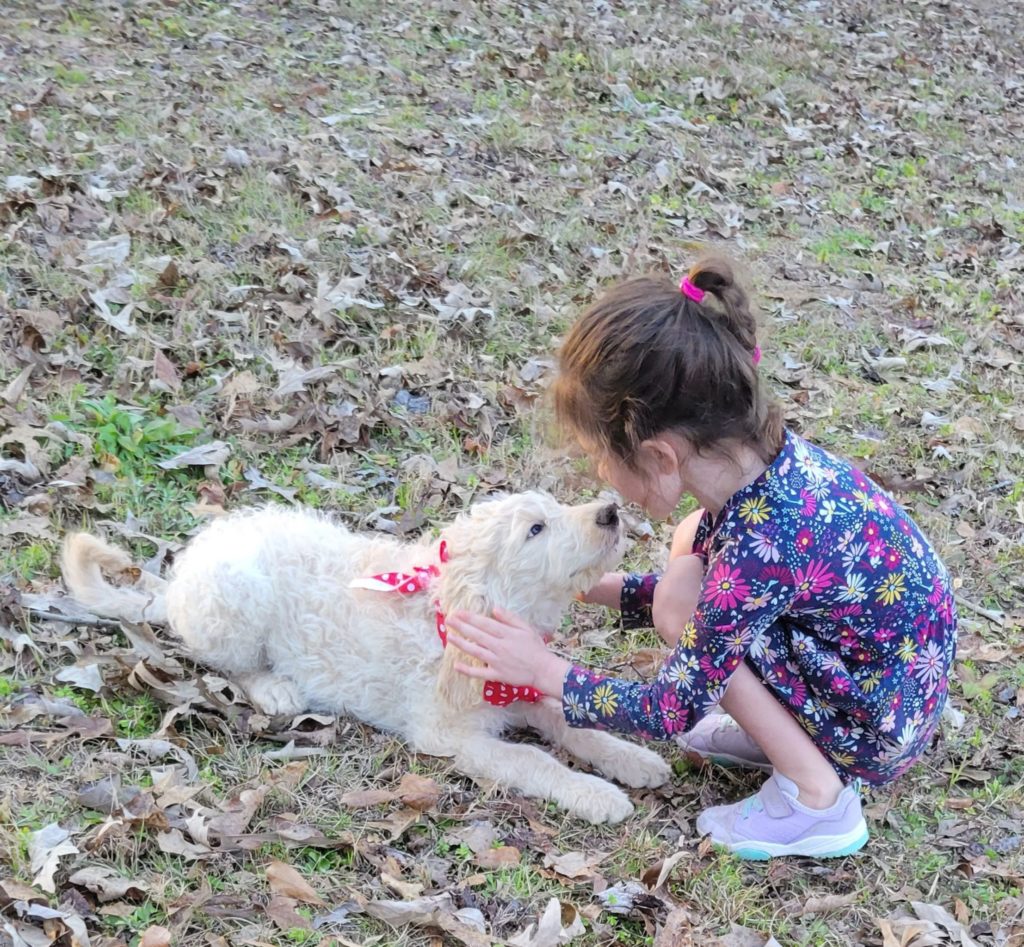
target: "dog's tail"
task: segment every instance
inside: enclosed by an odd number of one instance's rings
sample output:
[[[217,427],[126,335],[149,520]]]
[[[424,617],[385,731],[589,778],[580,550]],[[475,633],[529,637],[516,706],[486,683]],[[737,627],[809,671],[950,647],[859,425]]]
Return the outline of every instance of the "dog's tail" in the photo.
[[[63,550],[61,566],[65,583],[75,600],[99,616],[134,621],[166,621],[165,590],[167,583],[161,578],[139,570],[125,552],[88,533],[75,533],[66,538]],[[104,572],[110,575],[132,574],[133,586],[115,586],[104,577]]]

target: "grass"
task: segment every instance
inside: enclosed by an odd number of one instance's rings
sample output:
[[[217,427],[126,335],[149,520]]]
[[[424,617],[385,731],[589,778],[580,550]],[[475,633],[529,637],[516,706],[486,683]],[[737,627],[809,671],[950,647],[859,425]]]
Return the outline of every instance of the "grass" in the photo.
[[[388,8],[359,1],[340,13],[313,4],[62,9],[45,19],[27,7],[14,10],[22,52],[7,74],[8,101],[29,103],[31,118],[0,122],[0,174],[38,177],[36,200],[13,200],[0,189],[0,292],[3,388],[35,359],[26,393],[1,413],[4,458],[32,454],[44,477],[31,486],[0,475],[4,523],[20,517],[23,496],[45,492],[54,536],[81,525],[183,542],[200,526],[211,494],[230,508],[285,499],[266,488],[250,490],[251,473],[357,526],[384,510],[430,529],[478,495],[538,485],[567,498],[591,496],[598,486],[550,440],[531,403],[542,404],[546,378],[524,381],[521,367],[551,353],[573,314],[618,273],[682,267],[703,244],[721,245],[744,263],[764,314],[764,373],[794,427],[897,484],[915,484],[898,496],[932,536],[972,605],[1006,614],[1000,624],[965,606],[955,695],[967,721],[894,788],[869,796],[873,842],[862,856],[835,864],[747,865],[698,847],[691,824],[701,807],[751,792],[757,781],[724,772],[698,772],[669,752],[677,777],[662,794],[637,794],[638,815],[623,827],[590,829],[538,807],[539,838],[515,799],[469,784],[440,761],[412,758],[395,739],[346,722],[327,755],[311,758],[297,788],[271,790],[249,828],[264,833],[287,813],[337,839],[350,834],[366,846],[326,849],[270,843],[191,864],[162,851],[144,829],[61,863],[63,869],[102,862],[151,883],[149,896],[92,929],[128,944],[159,922],[190,946],[211,937],[307,944],[321,932],[276,929],[266,916],[268,859],[288,860],[336,905],[355,895],[382,898],[381,870],[483,909],[496,936],[511,937],[555,897],[594,909],[592,886],[564,881],[543,868],[544,851],[613,851],[601,869],[609,883],[634,878],[680,845],[687,851],[668,888],[695,916],[695,942],[711,943],[736,923],[796,945],[879,942],[878,922],[924,898],[1012,938],[1021,911],[1021,851],[1010,844],[1024,804],[1024,772],[1013,714],[1024,679],[1022,644],[1021,332],[1017,315],[1024,194],[1011,165],[1024,157],[1008,126],[1003,77],[1020,72],[1020,11],[993,10],[986,37],[994,56],[963,66],[970,18],[924,16],[911,35],[897,7],[874,9],[869,30],[844,0],[823,20],[792,4],[737,15],[721,4],[684,3],[671,19],[649,2],[629,11],[478,5],[458,11],[401,2]],[[42,693],[111,719],[117,737],[152,738],[169,706],[125,681],[137,660],[115,629],[55,625],[4,613],[1,627],[30,635],[37,650],[0,645],[0,703]],[[29,833],[54,820],[87,835],[98,817],[75,802],[81,785],[111,774],[149,790],[165,761],[115,752],[107,740],[3,748],[0,841],[19,878],[27,881]],[[167,736],[196,759],[207,811],[279,772],[261,753],[276,748],[215,713],[186,711]],[[390,787],[415,769],[444,785],[444,807],[392,840],[381,827],[397,807],[344,811],[336,797],[351,788]],[[599,611],[580,608],[564,631],[580,659],[628,673],[635,652],[657,646],[649,632],[619,633]],[[18,534],[0,551],[5,603],[55,590],[57,542]],[[488,819],[524,856],[466,892],[477,866],[444,836],[468,819]],[[579,945],[648,944],[655,930],[646,919],[592,911]],[[126,334],[99,317],[87,291],[122,279],[135,333]],[[96,652],[109,684],[99,696],[53,681],[55,669]],[[355,916],[345,937],[418,947],[434,935]],[[161,470],[161,460],[219,438],[232,452],[218,470]],[[95,274],[81,265],[84,248],[121,232],[131,236],[129,259]],[[196,910],[178,927],[173,905],[208,886],[237,913]],[[320,286],[359,276],[370,302],[322,306]],[[827,916],[800,915],[794,907],[837,890],[859,892],[855,902]],[[294,394],[277,395],[285,372],[346,364]],[[36,339],[19,313],[56,312],[59,328]],[[665,532],[629,557],[637,568],[659,564]],[[177,387],[154,383],[155,348],[174,365]],[[865,360],[902,355],[907,365],[878,380]],[[946,337],[951,345],[908,350],[908,331]],[[396,404],[399,389],[430,400],[423,414]],[[82,463],[85,483],[61,487],[63,469]],[[18,427],[68,434],[23,443]],[[142,559],[155,549],[142,537],[125,542]],[[245,151],[249,163],[227,162],[227,148]],[[983,645],[1008,649],[999,660],[985,659]],[[925,411],[948,420],[924,428]],[[178,274],[161,283],[169,256]]]

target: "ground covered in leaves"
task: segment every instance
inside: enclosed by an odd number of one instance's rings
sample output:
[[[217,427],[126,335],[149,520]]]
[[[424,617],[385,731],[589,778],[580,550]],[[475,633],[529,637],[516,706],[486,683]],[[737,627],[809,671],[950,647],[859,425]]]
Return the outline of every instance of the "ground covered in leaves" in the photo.
[[[1024,406],[1024,211],[1020,167],[1024,160],[1024,13],[1017,5],[949,2],[488,3],[178,2],[6,4],[0,79],[0,524],[2,733],[0,939],[12,944],[382,944],[714,944],[1020,945],[1024,940],[1024,635]],[[765,317],[764,370],[797,429],[860,463],[918,515],[957,576],[963,627],[954,693],[963,720],[905,780],[867,799],[873,840],[860,856],[833,862],[741,863],[709,850],[693,833],[699,808],[749,792],[757,780],[677,763],[671,787],[635,794],[637,815],[619,827],[595,829],[457,774],[350,720],[258,716],[229,683],[191,664],[162,629],[102,622],[61,600],[56,555],[63,532],[85,524],[127,545],[149,569],[161,569],[207,517],[258,502],[303,503],[331,510],[352,527],[416,535],[488,491],[533,486],[578,499],[599,487],[549,439],[538,410],[559,332],[599,287],[628,272],[681,269],[702,244],[720,245],[746,262]],[[597,665],[648,674],[658,659],[651,637],[621,634],[603,614],[580,608],[564,644]],[[666,534],[638,529],[633,561],[658,561]]]

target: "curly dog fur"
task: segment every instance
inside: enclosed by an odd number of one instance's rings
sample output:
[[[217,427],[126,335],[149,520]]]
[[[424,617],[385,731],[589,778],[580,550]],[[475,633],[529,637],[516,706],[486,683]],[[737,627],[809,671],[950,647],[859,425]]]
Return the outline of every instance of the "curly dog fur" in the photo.
[[[404,543],[391,538],[354,533],[316,513],[271,507],[227,516],[212,523],[188,545],[167,581],[145,574],[131,587],[115,587],[102,576],[132,567],[127,554],[86,533],[71,535],[64,546],[63,572],[72,596],[98,614],[134,620],[166,621],[198,660],[232,677],[267,714],[291,714],[306,710],[350,715],[372,725],[400,734],[415,751],[452,758],[458,770],[555,803],[590,822],[618,822],[633,812],[627,794],[602,778],[567,768],[539,747],[500,741],[499,735],[506,727],[529,726],[610,777],[632,787],[659,785],[669,777],[669,768],[657,754],[601,732],[568,728],[557,700],[497,707],[482,702],[480,682],[454,671],[454,660],[471,661],[453,648],[443,649],[435,627],[433,601],[447,613],[461,608],[481,612],[500,606],[516,611],[540,629],[556,630],[574,594],[590,587],[622,554],[622,532],[617,518],[600,502],[570,508],[539,492],[478,503],[441,531],[450,553],[447,563],[439,564],[437,540]],[[404,595],[349,588],[351,580],[385,572],[405,572],[433,563],[441,569],[426,593]]]

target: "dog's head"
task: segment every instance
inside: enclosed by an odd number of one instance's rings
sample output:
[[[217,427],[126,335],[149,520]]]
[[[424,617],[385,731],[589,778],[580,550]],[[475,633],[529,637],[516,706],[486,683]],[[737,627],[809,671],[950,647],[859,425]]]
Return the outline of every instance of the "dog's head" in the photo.
[[[575,594],[591,588],[603,574],[617,564],[623,552],[624,533],[615,505],[604,501],[568,507],[545,493],[533,492],[477,503],[443,532],[449,556],[438,582],[439,601],[444,612],[462,609],[488,614],[496,605],[517,613],[540,630],[555,631]],[[452,707],[466,709],[480,702],[481,683],[456,672],[453,661],[473,662],[465,655],[449,648],[444,657],[438,689]]]

